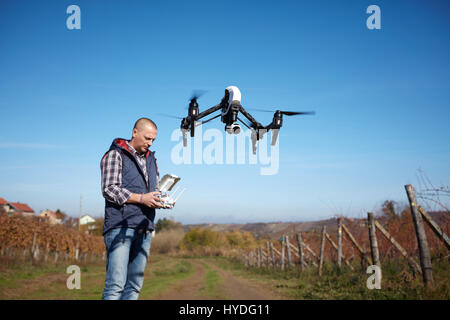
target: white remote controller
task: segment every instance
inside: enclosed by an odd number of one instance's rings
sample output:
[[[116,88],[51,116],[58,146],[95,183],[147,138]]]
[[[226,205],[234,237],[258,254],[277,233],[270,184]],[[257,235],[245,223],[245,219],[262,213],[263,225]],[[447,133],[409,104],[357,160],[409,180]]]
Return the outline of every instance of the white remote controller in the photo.
[[[175,198],[175,195],[180,187],[177,187],[173,193],[169,195],[168,191],[171,191],[172,189],[175,185],[180,179],[180,178],[172,174],[167,174],[163,176],[163,177],[156,187],[157,191],[161,192],[161,195],[157,196],[161,199],[164,200],[163,205],[164,203],[164,208],[168,209],[172,209],[174,206],[177,200],[179,199],[186,189],[185,187]]]

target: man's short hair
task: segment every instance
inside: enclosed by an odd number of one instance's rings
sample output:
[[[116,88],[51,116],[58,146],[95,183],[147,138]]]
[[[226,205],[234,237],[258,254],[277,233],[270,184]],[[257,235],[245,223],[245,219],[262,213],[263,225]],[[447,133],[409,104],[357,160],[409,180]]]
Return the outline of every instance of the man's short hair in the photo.
[[[138,119],[135,123],[133,129],[140,129],[145,125],[150,125],[154,127],[157,131],[157,127],[156,125],[151,119],[143,117],[143,118]]]

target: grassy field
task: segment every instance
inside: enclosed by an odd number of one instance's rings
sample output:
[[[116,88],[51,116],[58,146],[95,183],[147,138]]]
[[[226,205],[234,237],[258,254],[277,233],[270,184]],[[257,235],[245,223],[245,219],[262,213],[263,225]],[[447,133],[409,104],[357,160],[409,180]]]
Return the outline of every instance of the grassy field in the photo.
[[[18,265],[13,268],[0,271],[0,299],[101,299],[105,277],[105,267],[104,263],[98,263],[86,265],[80,264],[81,276],[81,290],[74,289],[72,290],[67,289],[66,283],[67,279],[70,275],[66,273],[66,269],[69,264],[65,265],[53,266],[44,266]],[[162,257],[154,259],[148,266],[145,273],[145,283],[142,289],[141,298],[146,299],[151,299],[154,295],[163,291],[172,283],[183,280],[193,274],[192,264],[186,259]]]
[[[139,299],[197,299],[201,300],[220,299],[377,299],[450,299],[450,269],[448,260],[433,261],[434,289],[424,290],[420,276],[414,277],[403,263],[393,262],[383,264],[383,278],[380,290],[369,290],[366,286],[368,275],[362,272],[361,268],[351,271],[345,268],[341,270],[330,264],[325,264],[322,277],[318,276],[316,268],[307,269],[301,273],[296,268],[287,271],[247,268],[237,261],[222,257],[191,257],[154,255],[146,270],[144,284]],[[105,276],[104,261],[87,265],[80,264],[81,274],[81,290],[69,290],[66,286],[67,277],[66,269],[69,264],[55,266],[32,266],[28,264],[4,265],[0,268],[0,299],[101,299]]]
[[[434,261],[433,265],[434,287],[428,290],[424,288],[421,275],[414,276],[409,270],[405,261],[395,261],[387,262],[382,266],[383,277],[380,290],[369,290],[366,284],[369,274],[365,274],[359,266],[354,266],[356,271],[352,271],[345,267],[340,270],[332,263],[324,263],[323,275],[319,278],[317,268],[309,268],[301,273],[295,268],[286,271],[251,268],[244,267],[240,262],[222,258],[213,258],[214,262],[223,268],[231,271],[235,276],[244,277],[252,281],[263,283],[277,290],[290,299],[352,299],[363,300],[374,299],[378,300],[395,299],[450,299],[450,264],[448,260]]]

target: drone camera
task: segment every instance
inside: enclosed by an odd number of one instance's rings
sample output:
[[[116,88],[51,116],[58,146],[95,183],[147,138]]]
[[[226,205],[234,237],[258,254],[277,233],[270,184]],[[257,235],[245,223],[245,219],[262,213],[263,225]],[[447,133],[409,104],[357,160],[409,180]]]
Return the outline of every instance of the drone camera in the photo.
[[[226,132],[230,134],[236,134],[236,135],[240,133],[241,129],[240,125],[238,123],[234,123],[231,125],[226,125],[225,128]]]

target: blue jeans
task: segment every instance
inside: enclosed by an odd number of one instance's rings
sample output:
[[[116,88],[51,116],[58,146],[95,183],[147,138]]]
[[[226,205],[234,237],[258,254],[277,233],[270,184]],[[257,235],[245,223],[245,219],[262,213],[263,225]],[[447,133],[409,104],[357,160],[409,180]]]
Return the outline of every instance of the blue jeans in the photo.
[[[144,273],[149,254],[152,232],[147,233],[141,230],[139,231],[132,228],[114,228],[107,232],[104,237],[107,252],[106,275],[105,285],[102,298],[105,300],[137,300],[144,281]]]

